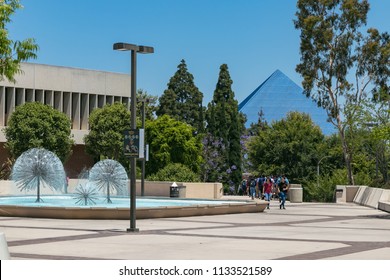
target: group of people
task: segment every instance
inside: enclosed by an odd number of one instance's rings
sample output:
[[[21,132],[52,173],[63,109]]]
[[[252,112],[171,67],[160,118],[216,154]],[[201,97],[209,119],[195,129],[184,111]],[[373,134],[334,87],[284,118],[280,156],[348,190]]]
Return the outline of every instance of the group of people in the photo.
[[[280,203],[279,208],[281,209],[285,209],[285,203],[288,190],[290,185],[286,175],[281,176],[261,176],[257,178],[251,176],[247,179],[243,179],[242,183],[239,189],[239,194],[245,195],[249,195],[252,199],[256,198],[262,198],[268,202],[267,209],[269,209],[270,201],[274,198],[278,198]]]

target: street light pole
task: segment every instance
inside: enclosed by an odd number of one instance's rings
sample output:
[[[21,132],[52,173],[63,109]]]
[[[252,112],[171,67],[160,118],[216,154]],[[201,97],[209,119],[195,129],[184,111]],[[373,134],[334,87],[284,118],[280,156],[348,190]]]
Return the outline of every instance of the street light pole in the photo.
[[[136,129],[136,73],[137,53],[154,53],[154,47],[142,46],[138,46],[133,44],[123,43],[116,43],[112,46],[114,50],[127,51],[131,51],[131,83],[130,102],[131,118],[130,123],[131,129]],[[137,232],[140,230],[136,226],[136,158],[131,156],[130,161],[130,228],[127,229],[128,232]]]
[[[331,156],[326,156],[322,157],[318,162],[317,167],[317,188],[319,188],[319,184],[320,168],[320,164],[323,159],[330,157]]]

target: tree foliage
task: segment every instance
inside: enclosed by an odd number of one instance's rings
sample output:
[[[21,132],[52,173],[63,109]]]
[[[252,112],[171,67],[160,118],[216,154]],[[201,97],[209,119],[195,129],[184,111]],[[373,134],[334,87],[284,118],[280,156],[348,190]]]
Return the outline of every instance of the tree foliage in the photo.
[[[22,6],[18,0],[5,0],[0,2],[0,80],[5,78],[13,82],[15,81],[14,76],[16,74],[21,73],[20,63],[28,60],[36,58],[36,53],[38,49],[38,45],[36,44],[34,39],[30,38],[21,41],[17,40],[15,41],[9,38],[9,33],[7,28],[7,24],[11,22],[11,17],[17,10],[22,8]]]
[[[187,66],[184,59],[180,61],[182,62],[178,65],[178,69],[174,75],[170,80],[167,88],[159,99],[159,106],[156,112],[157,116],[162,116],[166,114],[178,120],[189,124],[195,128],[198,133],[203,132],[204,128],[204,118],[203,113],[204,109],[202,105],[203,95],[195,85],[194,82],[194,78],[192,74],[188,72]]]
[[[219,170],[225,170],[229,174],[224,182],[222,183],[232,185],[237,188],[242,178],[241,171],[242,164],[241,151],[241,135],[244,130],[243,124],[244,120],[243,116],[238,111],[238,104],[231,86],[233,82],[231,78],[226,64],[221,64],[218,80],[212,101],[208,105],[206,115],[207,124],[206,129],[207,133],[210,135],[207,143],[215,146],[209,148],[217,152],[220,159],[218,162],[223,165],[218,167]],[[213,171],[207,176],[210,180],[215,181],[219,178],[214,178]],[[215,141],[219,141],[222,143],[217,146],[214,145]]]
[[[87,152],[97,161],[102,157],[107,159],[111,159],[119,161],[126,167],[126,161],[123,155],[124,131],[130,129],[130,113],[124,104],[120,103],[115,103],[113,104],[107,104],[102,108],[98,108],[92,111],[89,118],[89,122],[90,130],[89,134],[84,137]]]
[[[18,158],[22,153],[32,148],[44,148],[56,154],[63,163],[67,159],[71,152],[73,141],[71,138],[71,123],[69,117],[48,105],[36,102],[31,102],[16,107],[9,120],[8,125],[4,130],[7,139],[6,146],[9,150],[11,155],[14,159]]]
[[[150,175],[158,172],[159,170],[172,163],[180,163],[187,167],[195,173],[199,173],[200,164],[202,160],[201,155],[201,143],[198,136],[194,136],[194,128],[187,124],[174,119],[167,115],[163,115],[155,120],[146,122],[146,140],[149,145],[149,160],[146,164],[146,174]]]
[[[151,181],[162,181],[183,182],[198,182],[200,181],[199,176],[186,166],[182,164],[178,163],[171,163],[166,166],[158,171],[157,173],[150,175],[147,179]]]
[[[366,25],[369,6],[368,0],[336,0],[332,1],[324,0],[313,1],[309,0],[298,0],[297,4],[298,10],[296,14],[295,28],[301,30],[301,63],[297,65],[296,70],[303,78],[303,87],[307,95],[316,101],[318,105],[326,109],[330,120],[338,130],[343,150],[344,159],[348,173],[349,183],[354,185],[353,170],[353,152],[348,144],[345,133],[349,125],[356,121],[356,113],[366,98],[370,85],[374,92],[388,91],[389,63],[389,35],[385,33],[381,34],[376,29],[370,28],[367,35],[362,35],[361,28]]]
[[[256,136],[252,136],[248,144],[248,150],[249,159],[254,169],[254,173],[259,174],[277,175],[286,174],[291,181],[298,183],[307,178],[313,178],[316,171],[317,163],[321,156],[319,149],[324,140],[324,136],[319,127],[314,124],[308,114],[296,112],[290,112],[286,118],[272,123],[270,127]]]
[[[145,106],[145,120],[152,120],[155,118],[154,113],[156,111],[157,107],[156,103],[157,103],[158,98],[159,97],[148,94],[148,92],[138,88],[136,96],[137,100],[136,108],[137,118],[137,126],[141,126],[142,122],[142,118],[143,108],[142,109],[143,103]]]

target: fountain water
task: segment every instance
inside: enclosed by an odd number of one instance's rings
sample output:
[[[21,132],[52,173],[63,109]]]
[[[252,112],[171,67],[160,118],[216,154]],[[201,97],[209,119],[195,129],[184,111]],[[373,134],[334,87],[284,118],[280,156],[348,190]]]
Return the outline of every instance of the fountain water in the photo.
[[[29,202],[25,196],[17,197],[0,197],[0,216],[41,217],[47,218],[86,219],[129,219],[130,215],[128,201],[128,179],[125,169],[117,162],[113,160],[104,160],[97,163],[89,172],[85,172],[82,178],[79,178],[79,184],[73,197],[81,207],[73,207],[62,199],[72,201],[72,196],[66,195],[58,201],[57,196],[47,196],[45,205]],[[12,170],[12,178],[21,191],[37,190],[37,197],[36,202],[42,202],[40,194],[40,188],[45,185],[54,190],[62,190],[66,183],[64,168],[60,160],[53,153],[41,148],[34,148],[22,154],[16,161]],[[257,203],[240,201],[190,200],[184,199],[144,198],[147,204],[137,209],[137,218],[156,218],[201,215],[208,215],[264,211],[266,204],[262,205]],[[96,207],[88,207],[87,204],[94,204],[98,197],[98,189],[106,193],[107,206],[101,206],[98,202]],[[111,201],[110,193],[116,191],[119,196],[127,194],[126,204],[117,204],[117,200],[122,198],[117,197]],[[52,199],[57,200],[53,203],[49,203]],[[183,208],[187,211],[179,211]]]
[[[125,194],[127,187],[128,177],[126,171],[122,165],[118,162],[110,159],[106,159],[95,164],[90,171],[89,176],[89,183],[96,185],[98,189],[106,192],[106,199],[108,203],[112,203],[110,196],[111,191],[115,191],[119,194]]]
[[[40,190],[41,186],[45,187],[46,186],[54,190],[60,190],[64,187],[66,180],[63,164],[55,154],[43,148],[32,148],[21,155],[16,161],[12,170],[11,177],[15,182],[20,191],[26,190],[28,191],[37,189],[37,195],[36,202],[42,202],[40,195]]]

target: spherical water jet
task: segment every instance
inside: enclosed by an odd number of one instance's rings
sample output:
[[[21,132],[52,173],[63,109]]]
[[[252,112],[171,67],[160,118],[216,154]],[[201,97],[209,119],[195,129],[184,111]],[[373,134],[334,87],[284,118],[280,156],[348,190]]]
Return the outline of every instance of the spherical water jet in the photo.
[[[127,188],[127,184],[128,178],[126,171],[122,165],[118,162],[110,159],[106,159],[95,164],[90,171],[89,176],[89,182],[96,185],[98,189],[106,192],[107,197],[106,199],[108,203],[112,203],[110,198],[110,194],[112,190],[116,190],[118,194],[124,194]]]
[[[21,155],[16,161],[12,169],[11,177],[15,182],[20,191],[25,191],[37,190],[37,197],[36,202],[43,202],[40,196],[40,190],[41,186],[45,187],[46,186],[54,190],[61,190],[64,186],[66,181],[66,177],[63,164],[55,154],[43,148],[32,148]]]
[[[75,190],[75,195],[74,199],[76,199],[76,204],[81,205],[88,206],[86,205],[96,204],[96,199],[97,201],[99,195],[95,188],[92,187],[91,184],[87,183],[83,185],[79,184]]]

